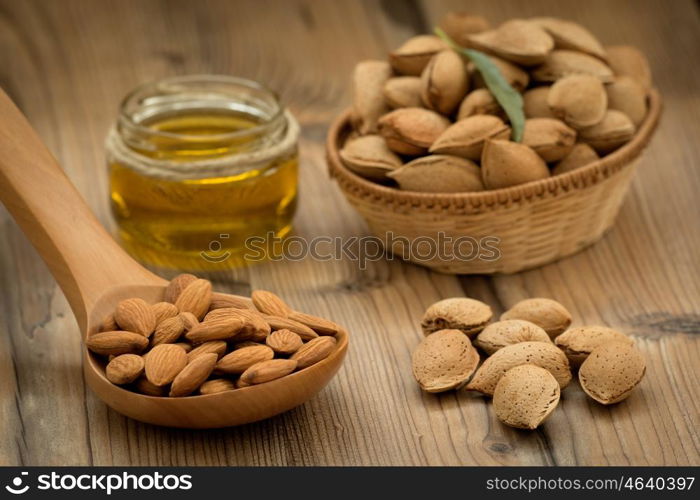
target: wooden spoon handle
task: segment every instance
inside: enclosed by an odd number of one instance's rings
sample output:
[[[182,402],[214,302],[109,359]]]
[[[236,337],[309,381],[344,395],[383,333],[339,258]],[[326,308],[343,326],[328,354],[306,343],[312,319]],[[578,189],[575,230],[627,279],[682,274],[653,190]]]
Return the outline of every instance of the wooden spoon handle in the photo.
[[[42,257],[65,294],[76,316],[82,317],[107,288],[122,284],[158,284],[160,279],[138,264],[121,249],[99,222],[26,119],[0,88],[0,198]]]

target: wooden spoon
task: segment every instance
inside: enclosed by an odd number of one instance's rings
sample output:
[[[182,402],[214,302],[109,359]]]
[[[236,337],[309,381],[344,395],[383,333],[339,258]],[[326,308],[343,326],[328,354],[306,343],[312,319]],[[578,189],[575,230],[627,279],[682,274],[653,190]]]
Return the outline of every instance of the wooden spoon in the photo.
[[[167,282],[139,265],[119,247],[98,221],[25,118],[4,92],[0,89],[0,198],[42,257],[65,294],[76,318],[84,339],[96,330],[102,318],[114,310],[119,301],[132,297],[140,297],[151,303],[160,302]],[[120,413],[141,421],[166,426],[189,428],[213,428],[243,424],[267,418],[298,406],[319,392],[339,369],[346,353],[348,342],[347,332],[342,331],[337,334],[338,346],[328,358],[303,370],[274,381],[216,394],[174,398],[145,396],[114,385],[105,378],[103,361],[85,350],[84,373],[89,386],[108,405]]]

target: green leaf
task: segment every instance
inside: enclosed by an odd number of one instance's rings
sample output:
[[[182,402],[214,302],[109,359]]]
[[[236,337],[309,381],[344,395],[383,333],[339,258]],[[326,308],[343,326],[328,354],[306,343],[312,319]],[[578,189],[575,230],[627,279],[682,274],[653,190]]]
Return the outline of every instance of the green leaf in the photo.
[[[498,68],[485,53],[476,50],[463,48],[458,45],[440,28],[435,28],[436,34],[448,44],[452,49],[465,56],[472,61],[481,74],[487,87],[504,110],[509,118],[512,130],[512,139],[517,142],[521,142],[525,123],[525,117],[523,109],[523,100],[521,94],[514,89],[505,79]]]

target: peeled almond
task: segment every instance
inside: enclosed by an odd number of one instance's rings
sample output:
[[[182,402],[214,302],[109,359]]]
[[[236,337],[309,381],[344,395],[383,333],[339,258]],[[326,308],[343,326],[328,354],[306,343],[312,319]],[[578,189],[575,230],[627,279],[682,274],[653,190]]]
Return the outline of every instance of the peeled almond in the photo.
[[[536,24],[518,19],[505,22],[496,29],[472,35],[468,39],[471,45],[478,49],[494,54],[502,58],[520,65],[534,65],[543,62],[545,57],[554,48],[554,42],[551,36]]]
[[[599,160],[600,158],[593,148],[584,143],[577,143],[569,153],[569,154],[556,164],[552,171],[552,175],[558,175],[564,173],[583,167]]]
[[[489,324],[476,338],[474,344],[490,356],[500,349],[509,345],[521,342],[533,341],[542,342],[552,342],[545,330],[531,322],[523,320],[505,320]]]
[[[459,45],[465,47],[469,47],[469,42],[468,37],[473,34],[482,32],[490,29],[490,25],[486,19],[480,16],[474,15],[464,12],[448,12],[443,18],[439,25],[448,36]]]
[[[612,81],[613,73],[611,69],[603,62],[597,58],[581,52],[577,52],[569,50],[553,50],[546,57],[543,63],[532,70],[531,75],[535,81],[544,82],[554,82],[566,76],[577,74],[586,74],[594,76],[605,82]]]
[[[446,118],[433,111],[421,108],[401,108],[388,113],[379,120],[379,133],[385,140],[389,149],[400,154],[417,156],[425,154],[438,137],[449,127],[450,123]]]
[[[549,176],[549,170],[543,159],[527,145],[505,140],[488,140],[483,149],[481,164],[483,181],[486,189],[496,189],[508,187],[546,178]]]
[[[589,396],[598,402],[605,405],[617,403],[627,398],[645,375],[645,361],[640,352],[627,342],[611,341],[603,344],[594,349],[580,367],[579,374],[579,380],[582,388]]]
[[[540,17],[529,20],[544,29],[553,39],[557,49],[569,49],[586,53],[599,58],[605,60],[606,56],[605,50],[601,44],[587,29],[576,23],[551,17]]]
[[[479,160],[486,140],[491,139],[507,139],[510,135],[510,128],[498,117],[491,115],[475,115],[461,120],[450,126],[435,140],[430,149],[430,153],[449,154],[473,160]]]
[[[576,132],[561,121],[553,118],[533,118],[526,120],[525,125],[522,142],[531,148],[546,162],[552,162],[560,160],[568,154],[573,148],[576,138]]]
[[[384,85],[383,90],[384,99],[389,106],[394,109],[408,107],[421,107],[423,104],[421,98],[421,91],[422,85],[420,77],[410,76],[399,76],[387,80]]]
[[[628,76],[633,78],[639,82],[646,90],[652,87],[652,75],[649,63],[646,57],[640,50],[633,46],[625,45],[608,46],[606,49],[607,59],[610,67],[616,76]]]
[[[470,160],[458,157],[446,155],[428,155],[414,160],[388,174],[388,176],[396,180],[402,190],[421,192],[442,193],[451,193],[480,191],[484,189],[482,181],[480,168]]]
[[[499,350],[486,359],[467,386],[467,389],[479,391],[487,395],[493,395],[495,389],[502,376],[510,369],[523,364],[532,364],[548,370],[554,377],[562,389],[568,385],[572,378],[568,360],[562,351],[551,342],[534,342],[530,341],[509,345]]]
[[[401,75],[419,76],[428,64],[433,55],[449,47],[439,37],[432,35],[419,35],[409,39],[397,49],[389,54],[389,62],[396,72]]]
[[[564,77],[553,84],[548,95],[547,102],[554,116],[563,120],[568,124],[578,129],[594,125],[602,120],[605,114],[608,104],[606,91],[602,83],[597,77],[582,74]]]
[[[526,91],[523,95],[523,108],[526,118],[553,118],[555,117],[548,105],[547,100],[550,88],[549,86],[539,86]]]
[[[518,66],[506,60],[493,56],[488,57],[497,68],[506,81],[515,89],[522,92],[528,86],[530,79],[528,73]],[[483,88],[486,86],[480,72],[474,67],[473,63],[468,63],[467,68],[474,84],[474,88]]]
[[[465,65],[461,56],[453,50],[448,49],[435,54],[423,72],[421,78],[422,87],[421,94],[422,101],[427,108],[434,110],[444,115],[451,115],[463,99],[468,89],[469,81]]]
[[[461,120],[476,115],[495,115],[501,117],[504,113],[503,109],[490,91],[485,88],[482,88],[471,91],[463,100],[458,109],[457,120]]]
[[[343,148],[340,152],[340,156],[344,164],[347,168],[364,177],[375,180],[380,180],[385,179],[387,174],[402,165],[402,160],[392,151],[388,147],[385,141],[381,136],[375,135],[366,135],[346,142]]]
[[[600,154],[605,154],[611,152],[632,139],[635,132],[635,126],[627,115],[620,111],[610,109],[606,113],[602,121],[591,127],[584,128],[579,130],[579,139],[587,143]]]
[[[474,299],[463,297],[443,299],[435,303],[427,309],[422,319],[421,325],[425,335],[429,335],[434,332],[445,329],[458,330],[467,336],[473,336],[479,333],[491,319],[493,315],[491,308],[487,304]]]
[[[561,304],[554,300],[546,298],[532,298],[520,301],[501,315],[500,320],[519,319],[529,321],[541,327],[548,333],[551,338],[554,338],[563,332],[570,326],[572,319],[571,315],[567,309]]]
[[[536,429],[556,408],[560,399],[560,387],[553,375],[547,370],[531,364],[526,364],[512,368],[505,373],[496,386],[493,397],[493,405],[496,416],[504,424],[516,428],[532,430]]]
[[[570,329],[555,338],[555,343],[567,356],[572,366],[577,367],[581,365],[594,349],[607,342],[616,341],[625,343],[629,345],[634,345],[634,340],[626,335],[618,331],[608,327],[600,326],[585,326]]]
[[[636,79],[626,76],[615,77],[614,81],[605,86],[608,100],[608,107],[622,112],[629,117],[633,123],[637,128],[643,121],[647,112],[647,106],[646,91],[642,85]]]
[[[472,345],[468,337],[458,330],[441,330],[423,339],[412,355],[412,366],[415,379],[424,391],[437,393],[461,387],[467,382],[476,369],[479,362],[479,355]]]
[[[360,61],[355,67],[353,74],[353,118],[355,122],[355,127],[361,134],[376,133],[377,129],[377,122],[380,116],[389,111],[383,96],[383,86],[391,76],[391,67],[387,62],[375,60]]]

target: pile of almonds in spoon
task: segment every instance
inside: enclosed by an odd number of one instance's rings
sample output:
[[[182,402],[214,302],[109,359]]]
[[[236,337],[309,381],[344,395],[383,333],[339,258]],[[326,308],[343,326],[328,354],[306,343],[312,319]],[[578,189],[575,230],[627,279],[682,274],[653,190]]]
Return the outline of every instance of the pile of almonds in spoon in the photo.
[[[448,13],[441,23],[441,29],[459,46],[484,53],[510,87],[521,94],[516,103],[525,120],[521,139],[512,141],[514,125],[474,64],[445,40],[435,35],[417,35],[390,53],[387,60],[366,60],[357,64],[353,74],[352,133],[339,153],[347,168],[368,179],[404,190],[423,192],[469,192],[502,188],[547,178],[591,164],[631,140],[647,112],[651,75],[646,57],[638,50],[626,45],[604,47],[587,29],[573,22],[549,17],[510,20],[493,29],[484,18],[460,13]]]
[[[115,311],[103,320],[100,331],[89,336],[85,344],[92,353],[106,358],[105,375],[110,382],[149,396],[181,397],[198,394],[211,394],[272,381],[308,367],[326,358],[335,350],[339,326],[328,320],[296,311],[275,294],[264,290],[253,291],[251,299],[214,292],[209,281],[190,274],[180,274],[169,283],[162,302],[149,304],[139,297],[120,301]]]
[[[498,419],[508,426],[534,430],[553,412],[559,402],[561,391],[572,381],[572,369],[578,369],[579,383],[586,394],[599,403],[606,405],[617,403],[627,398],[645,375],[645,360],[635,347],[633,339],[617,330],[602,326],[570,327],[573,318],[563,305],[551,299],[537,298],[523,300],[502,314],[499,322],[489,323],[493,312],[488,305],[477,300],[462,297],[442,300],[429,307],[422,320],[422,327],[426,336],[412,354],[413,374],[423,390],[434,393],[463,388],[480,392],[493,398],[493,408]],[[483,363],[479,351],[484,355]]]

